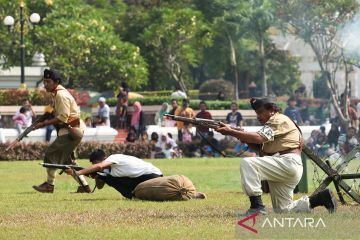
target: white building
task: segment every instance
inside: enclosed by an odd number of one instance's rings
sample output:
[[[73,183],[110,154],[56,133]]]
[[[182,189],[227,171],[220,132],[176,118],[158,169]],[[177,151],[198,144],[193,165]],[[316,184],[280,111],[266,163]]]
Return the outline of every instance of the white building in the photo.
[[[306,85],[307,96],[313,97],[313,81],[316,79],[316,75],[320,73],[320,68],[317,61],[314,53],[310,46],[303,41],[304,40],[298,38],[293,35],[284,35],[278,31],[272,29],[271,34],[271,38],[278,49],[282,50],[287,51],[293,56],[300,57],[299,68],[301,75],[301,81]],[[360,71],[358,68],[354,68],[354,71],[349,74],[349,78],[351,86],[351,97],[360,97]],[[345,76],[344,69],[339,69],[336,76],[336,82],[340,92],[342,92],[345,86]]]

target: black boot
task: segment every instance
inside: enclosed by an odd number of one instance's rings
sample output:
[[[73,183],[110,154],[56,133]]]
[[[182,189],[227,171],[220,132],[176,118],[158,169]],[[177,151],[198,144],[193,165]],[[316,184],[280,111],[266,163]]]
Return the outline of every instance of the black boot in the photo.
[[[251,204],[250,209],[248,209],[245,215],[248,216],[255,214],[262,215],[266,215],[267,213],[264,205],[261,198],[261,194],[260,196],[251,196],[249,197],[250,201]]]
[[[310,207],[312,209],[318,206],[324,206],[329,212],[330,213],[334,213],[336,210],[337,205],[337,201],[335,196],[331,190],[327,189],[325,189],[314,195],[309,197]]]

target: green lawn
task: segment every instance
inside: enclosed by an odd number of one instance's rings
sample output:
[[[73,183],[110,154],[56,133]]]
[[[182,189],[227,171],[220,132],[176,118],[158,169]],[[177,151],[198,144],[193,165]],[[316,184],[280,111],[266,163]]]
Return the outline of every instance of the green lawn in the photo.
[[[217,159],[196,159],[152,160],[153,164],[159,167],[166,175],[177,174],[184,174],[191,179],[199,191],[207,193],[208,199],[203,201],[169,202],[151,202],[128,200],[121,197],[119,193],[111,188],[107,187],[92,194],[71,194],[78,186],[71,177],[64,175],[58,177],[54,194],[43,194],[35,192],[30,186],[42,183],[45,178],[45,169],[37,164],[41,161],[21,162],[0,162],[0,228],[0,239],[152,239],[266,239],[333,239],[337,238],[358,239],[360,232],[359,206],[341,206],[337,214],[329,215],[322,209],[318,209],[312,214],[299,215],[295,214],[280,215],[271,213],[267,216],[271,222],[275,219],[298,218],[302,221],[306,218],[314,218],[316,222],[321,218],[325,224],[317,228],[303,227],[299,225],[293,227],[272,227],[268,225],[262,226],[267,219],[263,217],[257,217],[255,227],[258,231],[257,235],[235,224],[243,217],[237,217],[238,213],[247,209],[249,203],[247,197],[241,192],[239,170],[239,159],[219,158]],[[270,207],[270,199],[268,195],[264,195],[265,204]],[[83,166],[89,165],[88,161],[78,161]],[[301,194],[294,197],[299,198]],[[246,223],[251,226],[251,222]]]

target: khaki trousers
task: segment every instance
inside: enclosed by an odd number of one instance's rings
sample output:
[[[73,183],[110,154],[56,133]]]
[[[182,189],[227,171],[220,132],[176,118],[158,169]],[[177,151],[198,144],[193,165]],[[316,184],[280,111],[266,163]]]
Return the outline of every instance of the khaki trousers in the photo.
[[[268,180],[273,209],[276,212],[290,212],[292,211],[297,212],[310,211],[310,206],[308,197],[304,197],[296,201],[293,201],[293,191],[300,180],[302,175],[303,169],[301,158],[299,155],[290,153],[290,154],[279,155],[259,157],[251,157],[243,159],[240,164],[240,171],[243,191],[249,196],[259,196],[262,194],[261,183],[262,180]]]

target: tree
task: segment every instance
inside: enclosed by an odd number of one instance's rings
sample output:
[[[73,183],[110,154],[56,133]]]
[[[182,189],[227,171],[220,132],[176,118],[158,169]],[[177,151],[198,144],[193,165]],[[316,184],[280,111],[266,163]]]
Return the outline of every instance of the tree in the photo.
[[[187,92],[187,77],[189,70],[188,65],[196,66],[201,61],[203,47],[211,44],[211,35],[207,26],[203,21],[201,13],[197,11],[187,8],[179,9],[165,8],[153,9],[152,24],[147,27],[141,35],[141,39],[147,46],[151,46],[168,73],[171,78],[174,79],[183,91]]]
[[[281,28],[290,34],[294,34],[300,38],[311,47],[314,52],[322,74],[327,80],[327,85],[331,92],[331,98],[343,126],[347,126],[349,122],[348,109],[346,98],[341,99],[337,92],[336,81],[336,74],[340,67],[344,67],[345,71],[345,88],[343,96],[348,96],[348,90],[349,82],[348,73],[351,71],[341,50],[340,52],[336,43],[336,38],[341,27],[345,23],[354,16],[359,6],[357,0],[339,0],[327,1],[323,0],[319,1],[306,0],[300,1],[274,0],[273,2],[277,12],[277,16],[282,19],[282,23]],[[344,108],[340,109],[339,102],[343,102]]]
[[[266,63],[265,44],[266,32],[274,21],[271,4],[269,0],[250,0],[247,7],[242,10],[241,17],[241,23],[244,24],[247,29],[249,29],[249,33],[253,35],[258,43],[259,53],[259,67],[262,85],[262,95],[267,97],[268,93],[268,85],[266,75]]]
[[[126,81],[133,89],[147,82],[147,66],[140,54],[139,48],[129,43],[122,42],[115,33],[112,26],[103,20],[97,11],[93,8],[87,5],[78,3],[78,1],[68,0],[64,0],[52,6],[52,11],[48,14],[42,26],[37,29],[36,36],[36,40],[40,46],[40,50],[46,55],[49,66],[61,69],[65,76],[69,81],[70,87],[85,87],[92,88],[99,91],[109,89],[113,89],[120,85],[120,81]]]

